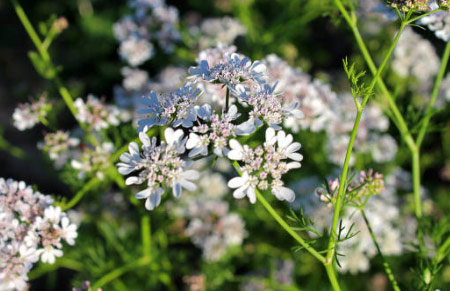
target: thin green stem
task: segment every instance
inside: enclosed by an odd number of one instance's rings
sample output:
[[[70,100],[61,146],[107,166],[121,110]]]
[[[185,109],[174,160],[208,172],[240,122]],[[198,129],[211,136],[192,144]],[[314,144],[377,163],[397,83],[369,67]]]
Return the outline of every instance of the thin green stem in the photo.
[[[436,78],[429,102],[426,110],[422,125],[420,128],[416,141],[417,148],[420,148],[428,128],[429,122],[432,116],[433,108],[439,93],[439,88],[442,80],[445,74],[450,54],[450,42],[447,42],[442,58],[441,63],[440,69]]]
[[[150,261],[151,261],[149,257],[144,257],[136,261],[116,269],[105,275],[92,285],[92,290],[96,290],[128,272],[150,263]]]
[[[389,107],[392,112],[394,121],[398,128],[403,139],[411,151],[416,148],[415,142],[410,133],[407,125],[401,113],[396,104],[394,99],[387,88],[382,79],[383,78],[377,78],[377,86],[388,103]],[[368,50],[356,24],[356,21],[352,20],[352,19],[340,0],[334,0],[334,1],[353,33],[358,46],[367,64],[372,75],[375,75],[378,70]]]
[[[422,216],[421,202],[420,193],[420,155],[419,151],[416,151],[412,153],[412,173],[413,185],[414,203],[415,215],[419,220]]]
[[[73,198],[68,202],[61,205],[61,209],[66,212],[69,208],[70,209],[76,205],[83,197],[86,193],[88,193],[91,188],[95,185],[101,181],[96,177],[94,177],[87,183],[83,186],[81,190],[77,192]]]
[[[50,55],[43,45],[38,35],[33,26],[29,20],[23,9],[17,0],[11,0],[14,8],[18,17],[35,46],[41,57],[46,63],[49,68],[53,68],[55,72],[56,70],[51,61]],[[96,146],[98,142],[92,134],[91,134],[89,129],[85,124],[78,121],[77,117],[77,110],[73,103],[73,99],[67,88],[63,85],[59,78],[56,73],[53,79],[59,93],[63,99],[69,109],[84,131],[89,142]]]
[[[382,260],[385,271],[388,277],[391,282],[392,286],[395,291],[400,291],[400,289],[392,271],[389,264],[386,260],[382,252],[375,235],[372,229],[368,219],[363,209],[361,208],[360,210],[365,222],[368,229],[371,237]]]
[[[306,250],[319,261],[323,264],[326,269],[330,282],[334,290],[340,290],[335,271],[333,267],[326,264],[325,256],[323,256],[316,250],[311,246],[302,238],[288,225],[286,221],[282,219],[276,211],[259,191],[258,189],[255,189],[257,199],[269,213],[288,234],[292,237]],[[237,172],[241,175],[240,167],[237,161],[233,161],[233,165]]]
[[[440,11],[440,9],[436,9],[434,10],[433,10],[429,12],[422,14],[414,18],[407,20],[406,23],[408,25],[422,18],[430,15],[436,12]]]
[[[334,255],[336,250],[337,240],[337,232],[336,232],[346,189],[347,178],[350,159],[354,143],[357,133],[362,114],[362,110],[368,101],[370,95],[366,95],[360,107],[357,102],[355,102],[357,106],[357,114],[351,134],[340,178],[340,183],[333,216],[332,224],[330,232],[330,237],[326,259],[326,263],[332,265]],[[372,90],[377,83],[396,45],[405,26],[403,22],[395,38],[384,57],[380,67],[373,72],[373,78],[368,89]],[[339,0],[335,0],[336,4],[341,11],[344,17],[355,32],[356,31],[359,38],[360,42],[364,43],[357,29],[356,22],[356,18],[352,12],[352,18],[350,16],[342,4]],[[364,52],[368,55],[367,48]]]
[[[141,218],[141,236],[143,248],[143,255],[146,256],[150,257],[151,253],[151,233],[150,218],[149,214],[144,214]]]
[[[50,272],[52,272],[62,267],[76,271],[81,271],[83,268],[83,264],[77,261],[69,259],[62,257],[63,258],[58,258],[54,264],[41,264],[36,268],[30,271],[27,275],[30,281],[38,278]]]
[[[50,61],[50,56],[46,50],[42,48],[42,43],[38,35],[29,20],[23,9],[17,0],[11,0],[14,8],[18,17],[23,25],[29,36],[32,41],[36,47],[43,60],[48,61]]]
[[[334,254],[337,242],[337,233],[336,231],[342,206],[345,191],[346,191],[345,186],[347,181],[347,177],[352,149],[356,138],[358,127],[361,119],[362,113],[361,109],[358,108],[357,115],[354,124],[347,150],[343,167],[340,179],[340,183],[338,193],[336,200],[335,209],[333,216],[332,224],[330,232],[330,237],[326,259],[326,264],[332,264]]]
[[[435,263],[438,264],[450,253],[450,236],[448,236],[444,243],[439,247],[436,253],[435,258]]]

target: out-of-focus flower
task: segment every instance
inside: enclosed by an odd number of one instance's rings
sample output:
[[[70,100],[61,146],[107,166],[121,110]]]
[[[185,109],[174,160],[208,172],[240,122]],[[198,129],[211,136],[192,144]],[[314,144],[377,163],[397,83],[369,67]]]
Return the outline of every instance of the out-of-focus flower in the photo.
[[[48,153],[50,159],[54,161],[56,169],[60,169],[74,154],[73,149],[78,146],[80,141],[78,138],[70,137],[68,132],[58,130],[54,133],[47,133],[44,137],[44,141],[39,143],[38,142],[38,147]]]
[[[237,20],[233,18],[229,17],[225,17],[221,18],[208,18],[204,19],[199,28],[195,26],[190,28],[191,35],[192,33],[195,39],[197,37],[198,47],[201,49],[209,48],[221,44],[228,45],[232,44],[237,37],[246,33],[245,27]]]
[[[39,123],[42,118],[46,118],[47,113],[51,110],[51,104],[48,102],[46,94],[42,94],[37,100],[30,102],[32,103],[27,103],[19,104],[12,115],[13,121],[14,126],[21,131],[32,128]]]
[[[136,37],[131,37],[121,43],[119,50],[119,55],[132,66],[139,66],[152,57],[154,53],[154,49],[152,44],[144,39],[140,39]]]
[[[142,143],[142,153],[140,152],[139,147],[135,142],[130,143],[129,148],[129,152],[123,153],[120,157],[121,162],[117,164],[119,173],[123,175],[127,175],[133,172],[139,171],[138,176],[131,176],[126,179],[126,185],[139,184],[146,182],[147,188],[134,195],[139,199],[146,199],[145,207],[150,211],[160,204],[162,194],[166,185],[172,188],[174,197],[179,197],[183,188],[192,191],[198,187],[190,180],[197,180],[200,174],[194,170],[186,170],[187,164],[179,156],[185,152],[185,147],[186,139],[181,129],[175,131],[171,128],[167,128],[164,133],[166,141],[157,146],[156,136],[151,141],[146,133],[147,129],[145,128],[139,133],[139,137]]]
[[[82,98],[77,98],[74,103],[77,110],[78,111],[76,117],[79,121],[88,125],[89,127],[98,131],[102,129],[105,129],[113,125],[115,126],[119,125],[120,121],[120,111],[117,107],[113,106],[109,106],[93,95],[92,94],[87,96],[87,100],[85,103]]]
[[[105,142],[93,148],[85,148],[80,154],[80,155],[71,160],[71,165],[78,173],[78,178],[83,179],[87,176],[91,176],[95,175],[98,179],[103,180],[105,172],[111,164],[109,160],[111,155],[114,151],[114,147],[112,143],[108,142]]]
[[[399,76],[404,77],[412,76],[420,82],[420,87],[424,86],[429,89],[432,85],[433,79],[439,70],[440,62],[439,57],[438,57],[432,44],[413,31],[412,29],[407,27],[403,32],[395,49],[392,64],[392,68]]]
[[[420,19],[419,24],[427,26],[430,30],[434,32],[436,36],[446,42],[450,40],[450,14],[446,11],[439,11],[424,17]],[[429,5],[433,9],[437,9],[438,5],[434,2]],[[448,10],[448,0],[445,6]]]
[[[77,236],[77,229],[75,225],[70,223],[66,213],[58,207],[51,206],[53,199],[49,196],[33,191],[32,187],[27,185],[23,182],[18,182],[11,179],[5,180],[0,177],[0,290],[25,290],[28,279],[27,274],[31,269],[34,263],[40,259],[41,262],[53,264],[57,257],[62,257],[62,241],[66,241],[69,245],[73,245]]]

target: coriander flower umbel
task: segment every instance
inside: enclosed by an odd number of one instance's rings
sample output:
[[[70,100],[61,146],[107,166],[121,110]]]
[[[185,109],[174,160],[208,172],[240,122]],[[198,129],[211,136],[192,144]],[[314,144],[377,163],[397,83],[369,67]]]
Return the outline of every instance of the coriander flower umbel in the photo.
[[[218,82],[227,85],[230,89],[244,81],[251,80],[261,83],[265,83],[264,77],[265,65],[258,61],[252,62],[248,57],[242,56],[236,53],[226,54],[224,62],[222,62],[210,68],[208,61],[202,59],[199,63],[199,66],[189,68],[189,73],[195,77],[198,77],[208,82]]]
[[[240,84],[233,90],[234,94],[242,101],[251,106],[251,110],[249,114],[249,122],[259,127],[263,125],[263,121],[267,123],[271,127],[277,130],[281,129],[280,125],[286,118],[293,117],[300,120],[303,116],[303,112],[298,109],[298,102],[294,102],[285,107],[281,102],[281,98],[275,92],[277,84],[276,82],[273,86],[266,84],[255,84],[252,88],[248,88]]]
[[[69,245],[73,245],[77,236],[77,227],[69,221],[67,214],[58,207],[52,206],[53,200],[50,196],[33,191],[32,187],[27,185],[23,182],[18,182],[11,179],[6,180],[0,177],[0,290],[25,290],[28,279],[27,274],[31,269],[34,263],[40,259],[43,263],[53,264],[57,257],[62,257],[62,241],[66,241]]]
[[[157,95],[155,91],[152,91],[149,96],[144,97],[142,100],[143,109],[137,111],[144,116],[138,122],[140,132],[146,127],[150,128],[154,126],[171,125],[176,128],[181,125],[186,128],[192,127],[193,123],[197,118],[194,106],[201,92],[200,90],[194,87],[192,83],[187,83],[181,88],[167,95]]]
[[[49,133],[45,134],[43,142],[38,143],[38,148],[39,148],[47,152],[51,160],[53,160],[57,169],[60,169],[68,160],[73,154],[73,149],[79,145],[80,141],[78,138],[70,137],[69,133],[59,130],[54,133]]]
[[[290,189],[283,186],[282,176],[287,173],[290,169],[301,168],[300,162],[304,157],[297,152],[301,146],[299,142],[293,142],[293,138],[291,134],[286,135],[285,131],[281,131],[276,132],[273,128],[266,129],[266,140],[263,146],[259,145],[254,150],[247,145],[242,146],[238,141],[234,139],[230,140],[231,151],[228,152],[228,159],[239,161],[244,164],[239,167],[242,172],[242,176],[233,178],[227,183],[229,187],[235,189],[233,196],[238,199],[248,197],[251,203],[256,203],[256,189],[262,190],[266,190],[270,187],[273,194],[280,200],[285,200],[291,202],[295,201],[295,193]],[[288,159],[294,160],[290,162],[284,161]]]
[[[31,101],[31,103],[27,103],[19,104],[15,110],[12,116],[14,125],[18,130],[22,131],[33,128],[37,124],[38,124],[41,118],[45,118],[48,112],[51,108],[51,104],[48,102],[46,94],[42,94],[38,100]]]
[[[85,103],[82,98],[77,98],[74,103],[75,106],[78,112],[77,111],[76,119],[81,122],[87,124],[91,128],[98,131],[102,129],[105,129],[112,125],[116,126],[119,125],[120,119],[120,112],[118,108],[114,106],[107,106],[103,101],[99,99],[95,96],[91,94],[87,96],[87,100]]]
[[[139,184],[146,182],[147,188],[134,195],[139,199],[146,199],[145,208],[151,211],[160,204],[162,195],[166,186],[172,187],[174,197],[179,197],[183,188],[192,191],[198,187],[190,180],[197,180],[199,176],[198,172],[194,170],[186,170],[188,163],[181,159],[180,155],[184,153],[186,140],[183,131],[179,129],[175,131],[171,128],[167,128],[164,133],[166,142],[161,142],[159,146],[155,136],[151,141],[146,133],[147,127],[143,131],[139,133],[139,137],[142,143],[142,152],[140,152],[139,147],[135,142],[130,143],[128,152],[123,153],[120,157],[121,162],[117,164],[119,173],[123,175],[127,175],[133,172],[138,172],[136,176],[131,176],[126,179],[126,185]]]
[[[199,125],[193,127],[193,130],[190,134],[185,147],[190,150],[189,157],[194,157],[200,155],[207,156],[209,146],[212,145],[214,154],[221,157],[228,152],[227,146],[230,138],[239,135],[245,135],[251,133],[244,130],[246,129],[241,126],[233,124],[232,121],[236,120],[241,115],[237,112],[237,108],[234,104],[229,108],[228,112],[221,115],[215,114],[209,105],[206,104],[201,107],[196,107]]]

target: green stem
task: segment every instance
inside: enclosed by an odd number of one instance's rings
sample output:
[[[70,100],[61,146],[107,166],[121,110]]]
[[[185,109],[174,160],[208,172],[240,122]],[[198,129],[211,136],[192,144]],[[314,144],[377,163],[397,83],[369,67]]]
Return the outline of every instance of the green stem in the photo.
[[[11,0],[15,10],[18,17],[35,46],[39,53],[42,59],[46,62],[47,66],[52,68],[54,67],[51,61],[50,55],[43,45],[39,37],[20,4],[17,0]],[[56,73],[53,79],[58,91],[69,109],[82,128],[85,132],[87,138],[93,145],[97,145],[98,143],[94,136],[90,132],[89,128],[84,124],[78,121],[77,117],[77,110],[73,103],[73,99],[66,87],[62,83]]]
[[[400,111],[397,106],[393,97],[390,93],[386,86],[381,78],[377,78],[377,86],[388,103],[389,107],[392,112],[394,121],[398,128],[403,139],[411,151],[416,148],[415,142],[410,133],[407,125]],[[342,4],[340,0],[334,0],[336,5],[342,14],[347,23],[351,29],[357,42],[359,48],[367,64],[372,75],[375,75],[378,70],[368,50],[356,24],[356,21],[352,20],[352,19]]]
[[[442,80],[445,74],[450,54],[450,42],[447,42],[442,58],[441,63],[440,69],[436,78],[430,99],[425,114],[422,125],[419,131],[416,141],[417,147],[421,148],[420,147],[426,134],[428,125],[430,120],[432,116],[432,111],[437,98],[439,93],[439,88]]]
[[[81,200],[86,193],[88,193],[91,188],[95,185],[101,181],[96,177],[94,177],[86,184],[85,184],[81,190],[77,192],[75,196],[67,203],[64,203],[61,207],[62,210],[65,211],[72,208],[73,207]]]
[[[408,24],[408,25],[422,18],[430,15],[436,12],[440,11],[440,9],[437,9],[433,10],[429,12],[422,14],[414,18],[410,19],[407,22],[406,20],[406,24]]]
[[[136,261],[116,269],[105,275],[92,285],[91,289],[96,290],[128,272],[150,263],[150,258],[148,257],[144,257]]]
[[[323,264],[326,270],[331,284],[334,290],[340,290],[335,271],[333,267],[326,264],[325,256],[323,256],[311,246],[292,229],[279,215],[275,210],[259,191],[258,189],[255,189],[257,199],[278,223],[278,224],[306,250],[319,261]],[[233,165],[237,172],[241,175],[240,167],[237,161],[233,161]]]
[[[150,218],[149,214],[144,214],[141,219],[141,233],[143,248],[143,255],[146,256],[150,257],[151,253],[151,231]]]
[[[435,256],[435,261],[436,265],[438,264],[449,254],[450,250],[450,235],[445,241],[438,249]]]
[[[65,268],[70,269],[75,271],[79,271],[83,270],[83,264],[77,261],[65,258],[58,258],[54,264],[41,264],[36,268],[31,271],[27,274],[29,280],[33,280],[38,278],[48,273],[56,270],[60,268]]]
[[[361,208],[360,210],[365,222],[368,229],[371,237],[382,260],[385,271],[388,276],[388,277],[391,282],[392,286],[395,291],[400,291],[400,289],[392,271],[389,264],[388,263],[385,258],[378,243],[375,235],[372,229],[368,219],[363,209]]]
[[[415,215],[419,220],[422,216],[421,202],[420,193],[420,155],[419,151],[416,151],[412,153],[412,171],[413,187],[414,203]]]
[[[42,48],[42,43],[38,35],[30,22],[23,9],[17,0],[11,0],[14,8],[18,17],[23,25],[29,36],[32,41],[36,47],[43,60],[48,61],[50,61],[50,56],[46,50]]]
[[[330,232],[330,237],[326,259],[326,264],[332,264],[334,255],[336,250],[337,240],[337,234],[336,232],[346,189],[347,178],[350,159],[354,143],[357,133],[362,114],[362,110],[368,101],[370,95],[366,95],[360,107],[357,101],[355,102],[357,106],[357,114],[351,134],[340,179],[340,183],[333,216],[332,224]],[[379,68],[372,72],[374,76],[370,84],[369,90],[372,90],[377,83],[396,45],[405,26],[403,22],[395,38],[384,57],[382,62]],[[339,0],[335,0],[336,4],[341,11],[344,17],[355,32],[356,30],[360,42],[364,43],[357,29],[355,16],[352,12],[352,18],[347,12],[342,4]],[[368,55],[367,48],[364,52]]]

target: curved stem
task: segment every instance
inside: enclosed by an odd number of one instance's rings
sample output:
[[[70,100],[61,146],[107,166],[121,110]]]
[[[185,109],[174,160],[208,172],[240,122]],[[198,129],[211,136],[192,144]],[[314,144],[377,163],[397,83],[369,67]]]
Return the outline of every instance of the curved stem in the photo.
[[[150,258],[148,257],[144,257],[136,261],[116,269],[105,275],[92,285],[91,290],[95,290],[105,285],[128,272],[150,263]]]
[[[450,54],[450,42],[447,42],[442,58],[441,63],[440,69],[436,78],[430,99],[429,103],[428,103],[423,122],[416,140],[417,147],[421,148],[420,147],[426,134],[428,125],[430,120],[432,116],[432,111],[437,98],[439,93],[439,89],[442,80],[445,74]]]
[[[101,181],[96,177],[94,177],[87,183],[86,183],[80,191],[78,191],[75,195],[68,203],[64,203],[61,207],[62,210],[65,211],[72,208],[73,207],[81,200],[86,193],[88,193],[91,188],[95,185]]]
[[[395,291],[400,291],[400,289],[392,271],[382,252],[375,235],[371,227],[367,217],[364,210],[360,209],[361,213],[363,217],[372,239],[383,262],[383,264],[385,271],[388,276],[388,277],[391,282],[392,286]]]

